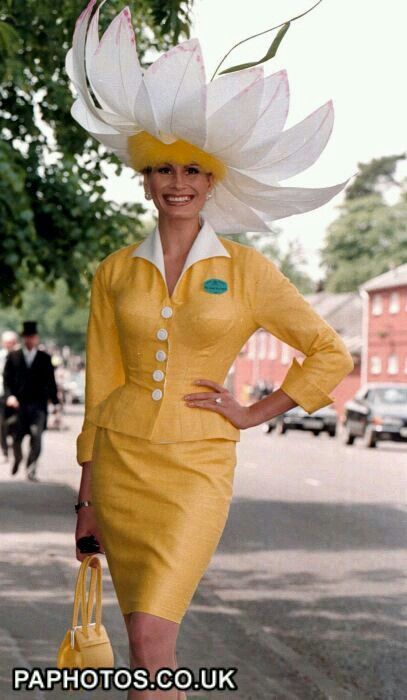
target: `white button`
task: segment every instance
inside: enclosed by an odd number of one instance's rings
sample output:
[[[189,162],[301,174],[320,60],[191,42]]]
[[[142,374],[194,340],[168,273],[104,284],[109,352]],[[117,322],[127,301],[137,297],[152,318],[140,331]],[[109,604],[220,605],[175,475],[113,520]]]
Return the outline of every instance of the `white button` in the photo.
[[[172,316],[173,312],[171,307],[167,306],[161,310],[161,315],[165,318],[169,318]]]
[[[163,392],[159,389],[155,389],[151,394],[153,399],[155,400],[159,400],[162,398]]]
[[[168,336],[168,333],[166,329],[161,328],[161,329],[158,330],[156,335],[159,340],[166,340]]]
[[[157,381],[162,381],[164,378],[164,372],[163,372],[160,370],[155,370],[152,375],[154,380]]]
[[[166,353],[162,350],[158,350],[155,355],[155,358],[159,361],[163,361],[165,360],[167,356]]]

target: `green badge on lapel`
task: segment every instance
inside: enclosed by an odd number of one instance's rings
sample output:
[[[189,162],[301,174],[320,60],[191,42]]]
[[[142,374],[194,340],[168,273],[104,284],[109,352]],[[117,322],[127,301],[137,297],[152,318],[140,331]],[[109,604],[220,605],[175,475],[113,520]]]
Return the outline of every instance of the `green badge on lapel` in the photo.
[[[225,292],[228,288],[227,283],[223,280],[216,278],[212,278],[204,281],[203,286],[206,292],[213,294],[220,294]]]

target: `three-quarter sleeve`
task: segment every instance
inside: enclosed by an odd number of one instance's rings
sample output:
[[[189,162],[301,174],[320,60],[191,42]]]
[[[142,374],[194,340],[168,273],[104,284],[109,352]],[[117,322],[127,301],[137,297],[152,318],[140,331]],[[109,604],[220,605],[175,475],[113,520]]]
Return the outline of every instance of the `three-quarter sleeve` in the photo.
[[[92,282],[90,304],[90,311],[87,329],[86,348],[85,416],[82,430],[77,439],[77,460],[80,465],[84,462],[91,460],[96,427],[88,419],[89,412],[103,400],[116,388],[125,382],[125,378],[118,334],[112,301],[107,289],[104,277],[103,263],[97,269]]]
[[[301,352],[306,356],[302,364],[294,357],[280,388],[307,412],[311,413],[333,402],[330,393],[354,367],[353,359],[339,334],[317,313],[289,279],[280,271],[276,265],[259,252],[255,250],[255,274],[253,275],[252,308],[253,317],[258,327],[263,328],[282,341]]]

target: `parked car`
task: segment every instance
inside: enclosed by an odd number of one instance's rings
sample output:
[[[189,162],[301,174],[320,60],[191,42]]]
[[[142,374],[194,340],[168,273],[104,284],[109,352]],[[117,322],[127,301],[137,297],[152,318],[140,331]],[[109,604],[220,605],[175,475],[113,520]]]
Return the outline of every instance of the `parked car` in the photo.
[[[367,383],[356,393],[354,398],[346,403],[344,407],[344,417],[342,429],[343,441],[348,445],[352,445],[357,437],[361,437],[367,447],[374,448],[379,441],[407,441],[407,383],[390,383]]]
[[[84,404],[85,396],[85,375],[83,371],[81,372],[77,372],[71,375],[71,377],[65,382],[64,389],[67,401],[73,404]]]
[[[324,407],[310,414],[308,414],[301,406],[297,406],[269,421],[264,424],[264,431],[268,433],[275,429],[278,434],[284,434],[289,430],[306,430],[311,431],[316,437],[322,432],[326,432],[333,438],[336,434],[338,416],[337,411],[329,406]]]

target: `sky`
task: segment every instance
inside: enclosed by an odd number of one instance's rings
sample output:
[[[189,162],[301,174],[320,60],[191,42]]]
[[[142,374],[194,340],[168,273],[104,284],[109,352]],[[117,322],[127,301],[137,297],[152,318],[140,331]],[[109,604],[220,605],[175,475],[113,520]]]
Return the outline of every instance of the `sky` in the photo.
[[[309,170],[284,182],[288,186],[318,187],[336,184],[357,173],[358,164],[381,156],[404,152],[407,148],[406,46],[407,4],[404,0],[387,0],[383,2],[368,0],[325,0],[309,14],[292,24],[281,45],[276,57],[264,65],[266,74],[286,68],[290,85],[290,108],[286,129],[298,122],[330,99],[334,102],[335,122],[331,138],[321,157]],[[194,0],[192,36],[199,37],[202,46],[208,82],[220,58],[238,41],[282,22],[312,6],[311,0]],[[316,280],[324,275],[319,266],[319,250],[323,244],[326,228],[335,218],[344,195],[340,194],[318,210],[274,222],[282,231],[280,242],[283,249],[289,240],[296,239],[300,242],[306,261],[305,271]],[[239,63],[259,59],[266,51],[275,36],[274,32],[250,41],[233,51],[223,68]],[[132,200],[143,194],[126,173],[122,178],[109,177],[108,194],[117,201]]]

